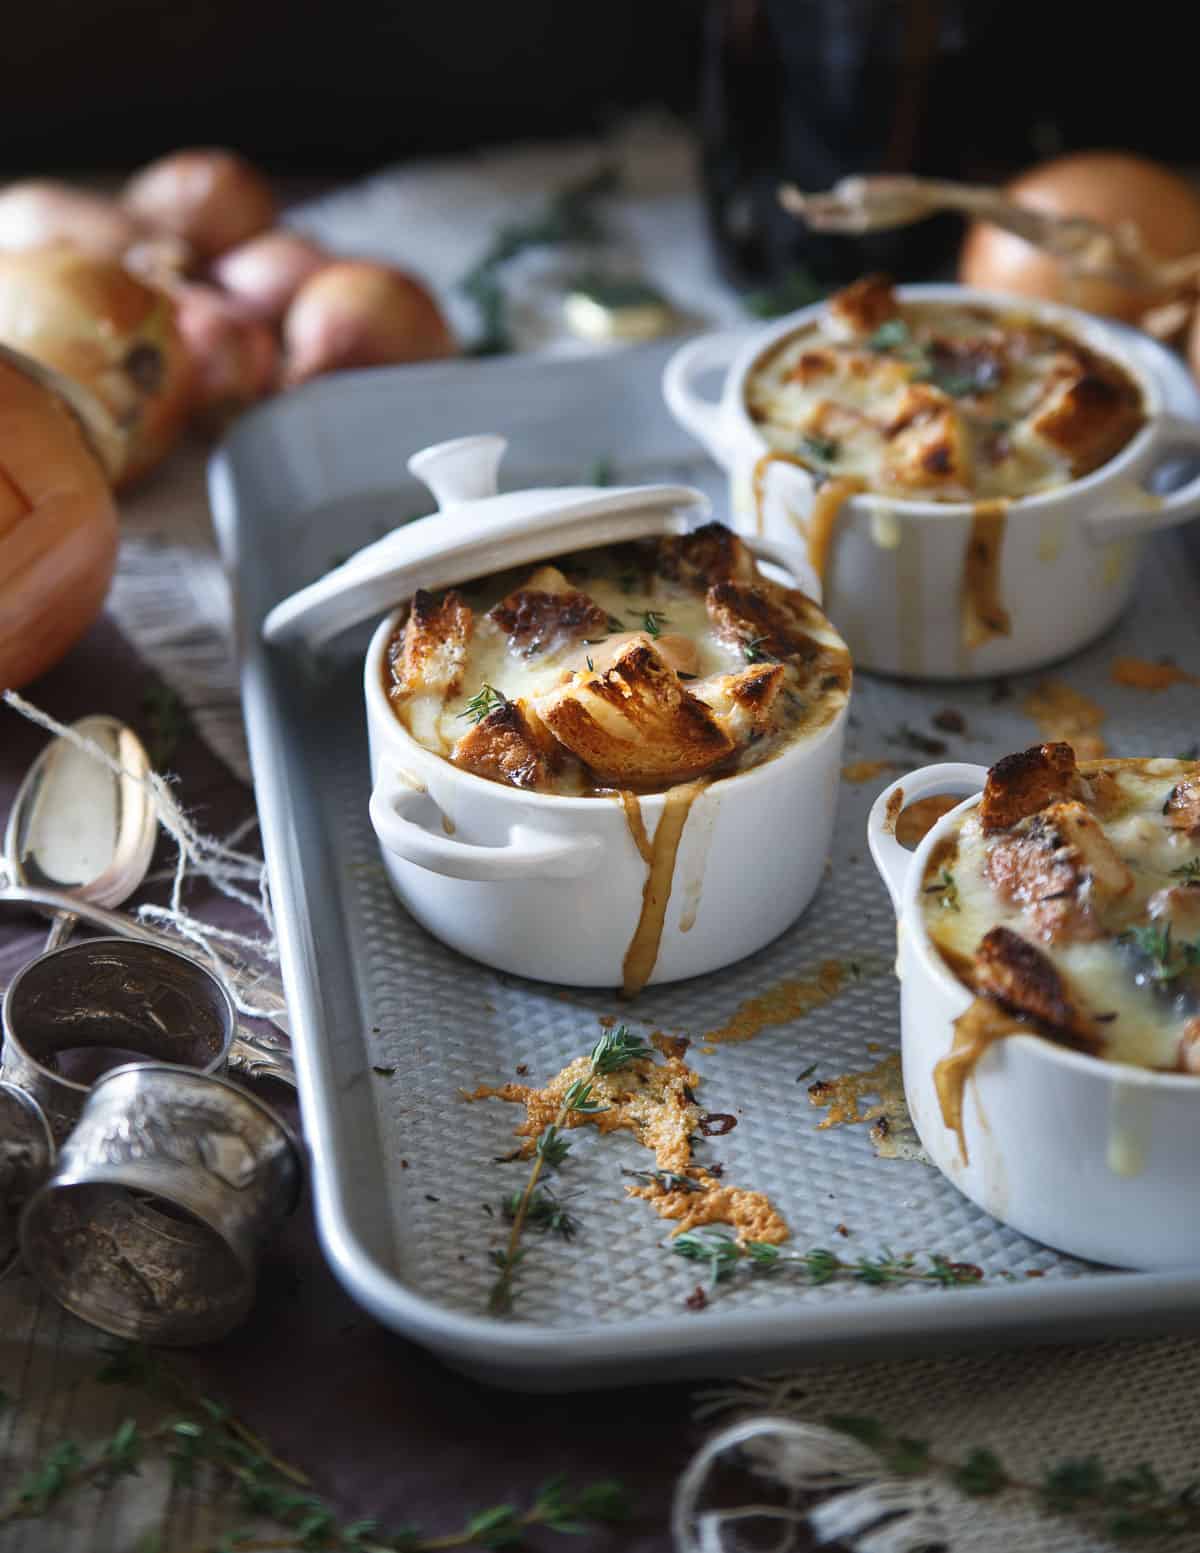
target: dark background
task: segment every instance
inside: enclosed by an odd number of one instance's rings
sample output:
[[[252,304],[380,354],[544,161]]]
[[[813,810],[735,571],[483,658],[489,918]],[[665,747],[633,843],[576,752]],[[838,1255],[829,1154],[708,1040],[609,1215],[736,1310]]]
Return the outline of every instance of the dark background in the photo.
[[[116,173],[185,144],[231,144],[281,179],[342,179],[411,157],[515,140],[596,133],[633,108],[661,106],[693,120],[713,225],[726,271],[739,284],[777,279],[798,262],[824,283],[876,266],[909,278],[947,264],[962,228],[946,216],[874,245],[802,236],[774,199],[781,176],[817,190],[849,172],[893,170],[992,180],[1065,149],[1103,147],[1138,150],[1184,168],[1200,168],[1200,121],[1194,109],[1200,6],[1151,0],[1118,9],[1041,0],[604,0],[270,0],[37,0],[6,15],[7,72],[0,102],[0,175]]]

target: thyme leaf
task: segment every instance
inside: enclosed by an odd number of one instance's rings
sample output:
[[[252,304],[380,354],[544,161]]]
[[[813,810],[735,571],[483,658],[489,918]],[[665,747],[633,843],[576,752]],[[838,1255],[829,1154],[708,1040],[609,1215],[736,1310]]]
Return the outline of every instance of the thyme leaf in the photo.
[[[1136,924],[1119,935],[1119,941],[1133,946],[1140,955],[1151,962],[1149,977],[1156,982],[1169,982],[1200,965],[1200,941],[1177,944],[1173,942],[1170,922],[1163,925],[1152,923]]]
[[[1182,879],[1187,884],[1200,884],[1200,855],[1191,859],[1186,863],[1170,871],[1171,877]]]
[[[707,1263],[713,1286],[746,1268],[753,1274],[772,1271],[789,1264],[801,1270],[811,1285],[822,1285],[839,1279],[877,1286],[916,1282],[933,1283],[946,1287],[976,1284],[983,1278],[981,1270],[973,1264],[951,1261],[939,1253],[929,1253],[921,1263],[912,1252],[899,1256],[887,1249],[877,1257],[862,1257],[849,1261],[822,1247],[803,1252],[788,1252],[771,1243],[750,1240],[743,1249],[734,1238],[715,1228],[704,1227],[675,1236],[671,1250],[686,1259]]]
[[[481,688],[467,703],[463,711],[458,714],[459,719],[466,719],[476,726],[493,711],[508,704],[506,697],[488,682],[484,682]]]
[[[769,640],[769,634],[761,634],[743,642],[742,647],[743,656],[746,662],[753,663],[763,661],[777,661],[774,655],[762,649],[761,644]]]
[[[961,908],[958,889],[954,875],[949,869],[943,868],[938,882],[924,887],[924,893],[941,895],[940,904],[944,909],[959,912]]]
[[[832,464],[839,457],[840,445],[836,439],[812,434],[806,434],[800,438],[800,450],[815,462],[824,465]]]
[[[642,621],[642,627],[652,639],[656,639],[662,635],[662,626],[669,623],[669,617],[660,611],[649,609],[639,614],[638,618]]]

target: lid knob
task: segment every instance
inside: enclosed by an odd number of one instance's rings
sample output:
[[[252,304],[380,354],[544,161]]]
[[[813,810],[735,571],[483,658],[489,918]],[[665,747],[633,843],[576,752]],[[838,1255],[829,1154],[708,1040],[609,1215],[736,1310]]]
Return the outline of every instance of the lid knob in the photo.
[[[408,470],[429,487],[441,509],[492,496],[498,492],[498,468],[507,446],[507,439],[499,435],[481,434],[446,441],[428,447],[408,458]]]

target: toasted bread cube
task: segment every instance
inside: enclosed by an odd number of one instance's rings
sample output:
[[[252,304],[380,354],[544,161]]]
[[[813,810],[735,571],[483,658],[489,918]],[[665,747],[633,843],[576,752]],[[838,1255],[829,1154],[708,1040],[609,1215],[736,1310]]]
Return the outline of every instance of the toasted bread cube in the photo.
[[[883,274],[872,274],[861,278],[832,296],[827,303],[830,323],[843,335],[850,338],[863,338],[871,335],[884,323],[898,316],[899,310],[891,280]]]
[[[748,742],[753,734],[764,731],[769,726],[773,704],[782,687],[785,674],[785,665],[764,663],[749,667],[743,671],[716,676],[697,682],[689,687],[690,693],[711,708],[718,723],[739,747]]]
[[[1096,818],[1084,804],[1075,800],[1055,802],[1040,812],[1033,822],[1045,828],[1050,835],[1057,838],[1059,849],[1068,848],[1087,876],[1091,895],[1100,905],[1119,898],[1133,888],[1134,875],[1118,854]]]
[[[973,456],[966,422],[948,396],[926,384],[916,383],[907,388],[886,430],[887,442],[884,464],[886,476],[892,484],[904,489],[970,492],[973,481]]]
[[[563,574],[554,567],[544,566],[537,569],[523,586],[510,593],[489,610],[487,618],[507,637],[510,648],[525,657],[531,657],[563,645],[571,640],[593,636],[602,638],[607,632],[609,615],[586,594],[572,587]]]
[[[734,743],[707,706],[692,696],[646,638],[631,641],[606,672],[572,677],[568,683],[537,699],[536,710],[554,737],[593,771],[599,781],[616,786],[650,788],[681,781],[710,769],[733,751]]]
[[[1079,783],[1075,753],[1070,744],[1059,742],[1044,744],[1004,757],[989,769],[979,810],[981,825],[985,834],[1006,829],[1054,801],[1076,796]]]
[[[1116,852],[1094,815],[1081,802],[1059,801],[1028,817],[989,848],[984,874],[1000,895],[1021,905],[1041,937],[1051,942],[1094,938],[1101,932],[1098,914],[1110,902],[1126,894],[1133,886],[1133,875]]]
[[[641,631],[614,634],[599,642],[582,646],[562,659],[564,669],[581,673],[586,669],[593,673],[605,673],[634,641],[646,642],[677,674],[695,676],[699,669],[699,646],[692,638],[681,633],[661,633],[652,639],[647,632]]]
[[[816,605],[798,590],[786,588],[760,577],[752,586],[732,582],[720,583],[709,589],[706,600],[707,612],[719,637],[726,641],[752,647],[763,658],[793,658],[806,662],[816,658],[821,649],[817,640],[809,632],[823,628],[824,618]]]
[[[1177,783],[1168,797],[1164,809],[1167,824],[1169,828],[1186,832],[1189,836],[1200,837],[1200,778]]]
[[[1074,372],[1058,381],[1030,423],[1031,432],[1069,460],[1073,474],[1078,476],[1098,466],[1123,447],[1145,418],[1139,395],[1127,381],[1098,369],[1087,352],[1083,352]]]
[[[662,576],[698,590],[706,590],[714,584],[725,581],[752,582],[758,576],[754,558],[737,534],[722,524],[713,522],[681,536],[666,536],[657,541],[658,570]]]
[[[525,789],[546,790],[552,788],[554,775],[561,765],[563,752],[532,708],[521,699],[498,706],[458,740],[450,755],[452,763],[474,774],[490,780]]]
[[[1018,934],[1002,926],[991,929],[978,944],[974,958],[975,990],[1011,1011],[1034,1020],[1045,1033],[1086,1050],[1098,1050],[1101,1041],[1095,1025],[1070,992],[1065,980],[1047,956]]]
[[[407,694],[430,694],[453,695],[460,686],[466,662],[467,649],[474,627],[474,613],[458,591],[449,590],[439,603],[430,592],[419,590],[413,596],[409,615],[397,650],[393,650],[391,669],[394,686]]]

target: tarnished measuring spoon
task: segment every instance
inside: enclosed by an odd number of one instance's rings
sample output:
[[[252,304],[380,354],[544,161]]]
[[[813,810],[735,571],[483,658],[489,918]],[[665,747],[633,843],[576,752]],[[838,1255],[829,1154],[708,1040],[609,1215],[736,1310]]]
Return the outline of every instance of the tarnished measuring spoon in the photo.
[[[123,768],[118,776],[62,735],[50,742],[31,766],[14,800],[5,835],[5,868],[13,883],[12,893],[45,891],[77,898],[82,911],[55,910],[46,950],[64,945],[79,920],[88,920],[90,906],[107,910],[122,904],[144,882],[158,833],[157,813],[144,779],[152,769],[148,754],[134,731],[114,717],[99,713],[73,723],[72,731],[95,742]],[[289,1048],[241,1025],[229,1053],[230,1068],[252,1076],[273,1077],[294,1086],[294,1067]],[[131,919],[120,919],[128,924],[109,927],[124,936],[163,939]],[[168,947],[188,955],[184,941],[167,938]]]

